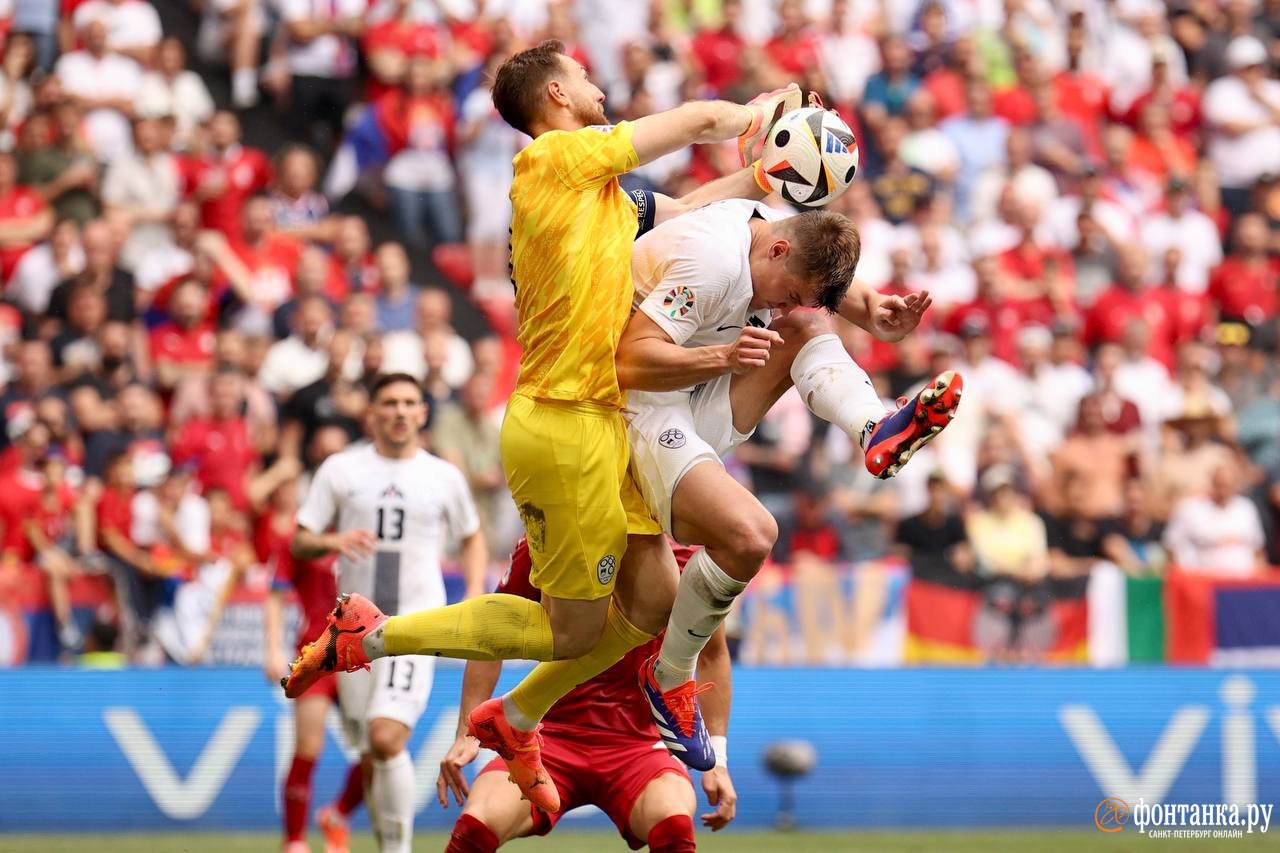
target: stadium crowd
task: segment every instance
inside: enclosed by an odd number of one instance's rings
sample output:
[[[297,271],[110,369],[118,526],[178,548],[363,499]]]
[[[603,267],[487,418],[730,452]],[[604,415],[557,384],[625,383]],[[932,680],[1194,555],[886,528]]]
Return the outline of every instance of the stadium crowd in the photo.
[[[889,400],[946,367],[965,375],[965,399],[955,423],[892,482],[866,476],[856,442],[816,421],[791,393],[729,463],[781,520],[780,565],[802,552],[837,563],[903,553],[918,572],[1006,576],[1025,584],[1084,576],[1103,558],[1134,574],[1160,573],[1168,562],[1239,576],[1280,561],[1280,373],[1277,369],[1280,258],[1280,3],[1273,0],[923,0],[655,0],[651,3],[602,0],[167,0],[69,0],[0,2],[0,336],[0,510],[4,550],[0,587],[48,601],[61,645],[70,653],[87,646],[67,591],[88,576],[112,588],[87,640],[92,651],[118,649],[138,660],[201,660],[210,636],[191,632],[183,607],[216,614],[236,583],[259,583],[288,535],[299,492],[320,460],[359,436],[373,376],[398,369],[422,378],[432,403],[427,446],[463,468],[477,497],[492,552],[505,555],[519,531],[500,466],[497,429],[518,361],[505,251],[511,159],[523,140],[496,116],[485,84],[498,61],[543,37],[561,38],[607,93],[610,118],[627,119],[707,96],[741,101],[792,79],[816,92],[855,129],[861,154],[860,178],[833,206],[861,227],[861,277],[890,292],[929,290],[935,303],[920,331],[894,346],[848,328],[844,343]],[[635,171],[628,181],[675,195],[737,167],[730,145],[675,153]],[[245,144],[240,115],[276,125],[283,144],[268,152]],[[461,335],[453,319],[462,308],[484,319]]]

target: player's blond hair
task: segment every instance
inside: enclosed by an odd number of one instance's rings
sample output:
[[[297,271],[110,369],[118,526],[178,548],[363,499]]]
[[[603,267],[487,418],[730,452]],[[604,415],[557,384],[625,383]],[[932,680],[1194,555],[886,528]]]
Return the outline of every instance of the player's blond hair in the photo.
[[[861,252],[860,235],[854,223],[842,214],[829,211],[808,211],[781,221],[780,230],[791,240],[792,248],[788,261],[791,271],[805,280],[819,283],[816,305],[833,313],[838,309],[852,281]]]

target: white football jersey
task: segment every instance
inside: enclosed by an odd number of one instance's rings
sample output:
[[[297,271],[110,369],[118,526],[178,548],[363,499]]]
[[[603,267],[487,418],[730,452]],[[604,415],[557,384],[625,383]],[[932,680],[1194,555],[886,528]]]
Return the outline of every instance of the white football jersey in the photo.
[[[748,200],[729,200],[711,204],[663,223],[636,240],[633,251],[634,304],[681,345],[694,347],[732,343],[746,324],[767,326],[773,315],[768,309],[751,310],[753,292],[749,261],[751,234],[749,223],[754,216],[774,222],[796,214]]]
[[[365,529],[373,532],[379,539],[376,554],[355,561],[341,556],[338,562],[339,591],[361,593],[390,615],[444,605],[446,601],[440,566],[448,543],[473,535],[479,528],[479,520],[470,490],[461,471],[451,464],[422,450],[409,459],[392,459],[379,455],[372,443],[362,442],[329,457],[318,469],[296,518],[300,526],[312,531]]]

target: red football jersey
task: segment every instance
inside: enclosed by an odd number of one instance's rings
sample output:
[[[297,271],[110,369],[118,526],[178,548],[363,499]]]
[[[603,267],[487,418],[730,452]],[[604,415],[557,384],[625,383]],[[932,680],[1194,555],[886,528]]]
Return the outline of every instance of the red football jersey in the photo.
[[[562,736],[573,737],[575,732],[589,729],[596,738],[601,730],[620,738],[659,741],[660,736],[639,685],[639,673],[645,662],[660,649],[662,634],[630,651],[624,658],[602,673],[575,688],[552,707],[543,720],[544,727],[551,730],[562,730]],[[521,539],[512,555],[511,565],[498,586],[497,592],[521,596],[535,601],[540,599],[540,593],[530,582],[531,560],[525,540]],[[678,565],[682,569],[695,550],[673,545]]]
[[[205,181],[221,183],[224,188],[218,195],[207,198],[201,204],[202,226],[220,231],[231,240],[237,240],[242,234],[241,214],[248,199],[268,186],[272,178],[271,161],[263,151],[252,147],[234,146],[220,158],[213,155],[199,158],[189,158],[179,163],[185,190],[190,195]]]
[[[319,635],[327,623],[327,616],[333,608],[338,592],[334,566],[337,554],[314,560],[297,560],[290,554],[289,547],[296,525],[292,517],[287,518],[283,525],[273,524],[271,515],[264,515],[257,523],[255,531],[255,548],[259,560],[273,569],[272,588],[281,591],[293,588],[297,595],[302,618],[297,639],[298,644],[306,643],[308,639]]]
[[[49,206],[42,197],[30,187],[17,185],[8,194],[0,198],[0,226],[12,219],[25,219],[40,213]],[[34,245],[34,241],[8,246],[0,250],[0,279],[7,281],[23,254]]]
[[[222,421],[195,417],[182,426],[172,442],[171,455],[175,465],[193,461],[197,467],[197,478],[204,490],[220,488],[226,491],[235,507],[243,511],[249,508],[245,482],[248,473],[258,458],[249,438],[247,423],[243,417]]]

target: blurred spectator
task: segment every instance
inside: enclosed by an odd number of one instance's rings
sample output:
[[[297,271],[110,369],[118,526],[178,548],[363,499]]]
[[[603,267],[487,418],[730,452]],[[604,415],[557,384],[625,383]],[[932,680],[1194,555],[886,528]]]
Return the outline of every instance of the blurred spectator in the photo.
[[[1138,134],[1134,139],[1129,151],[1129,165],[1136,170],[1143,171],[1161,180],[1174,176],[1189,176],[1194,170],[1197,158],[1196,150],[1189,140],[1174,134],[1168,110],[1163,104],[1151,102],[1143,106],[1139,113]]]
[[[276,182],[270,196],[272,211],[276,228],[300,239],[327,242],[331,240],[337,223],[329,214],[328,200],[315,189],[318,177],[319,162],[315,153],[304,146],[293,145],[286,148],[277,156]]]
[[[293,319],[293,334],[271,345],[257,377],[264,388],[281,399],[286,399],[295,392],[324,376],[328,362],[328,341],[333,331],[332,311],[326,300],[318,296],[308,296],[301,300]]]
[[[415,59],[409,63],[404,89],[390,92],[377,105],[400,147],[385,167],[384,178],[391,195],[392,210],[401,235],[412,248],[425,250],[442,243],[448,244],[462,242],[456,191],[456,178],[449,154],[454,144],[454,106],[446,85],[447,67],[438,61]]]
[[[83,126],[88,143],[98,161],[109,162],[128,152],[131,147],[129,120],[132,116],[142,77],[142,68],[132,59],[114,52],[108,47],[106,26],[99,20],[90,20],[81,31],[83,49],[63,54],[58,61],[55,71],[63,90],[73,104],[85,111]]]
[[[1148,274],[1153,278],[1161,274],[1166,251],[1174,247],[1180,252],[1175,281],[1179,287],[1193,294],[1203,293],[1208,286],[1210,272],[1222,259],[1222,249],[1215,224],[1208,216],[1191,206],[1191,197],[1185,177],[1175,175],[1166,182],[1164,209],[1146,218],[1141,226],[1141,239],[1152,267]]]
[[[1237,218],[1233,232],[1233,247],[1227,257],[1211,274],[1208,292],[1213,319],[1242,321],[1254,325],[1258,325],[1276,316],[1278,308],[1277,289],[1280,284],[1280,258],[1267,254],[1268,233],[1266,222],[1261,215],[1251,213]]]
[[[387,372],[403,372],[424,379],[427,372],[427,358],[423,349],[435,340],[441,353],[441,379],[449,388],[458,389],[473,372],[474,363],[469,345],[452,327],[452,300],[448,292],[440,288],[427,288],[419,292],[414,308],[413,329],[386,334],[383,338],[384,351],[382,369]]]
[[[1006,121],[992,114],[991,92],[986,83],[978,79],[971,79],[966,86],[967,109],[964,113],[945,120],[940,126],[958,150],[961,164],[956,183],[956,209],[961,218],[967,220],[971,215],[971,195],[978,179],[987,168],[1003,164],[1006,158],[1007,139],[1009,128]]]
[[[72,23],[77,31],[84,31],[92,21],[101,21],[106,31],[106,44],[109,49],[132,59],[144,66],[149,64],[162,36],[160,17],[152,5],[134,0],[88,0],[75,7]]]
[[[424,19],[413,0],[391,0],[375,6],[369,16],[370,23],[363,34],[361,44],[371,77],[367,86],[367,97],[371,101],[403,82],[410,61],[415,58],[440,59],[445,51],[447,35],[442,28]]]
[[[55,225],[48,239],[30,248],[18,259],[4,292],[24,311],[33,317],[43,314],[47,309],[51,293],[59,282],[77,275],[84,267],[84,253],[80,244],[80,233],[76,223],[70,220],[62,220]]]
[[[799,484],[792,497],[792,508],[785,525],[781,525],[772,558],[783,564],[797,563],[806,559],[819,561],[829,568],[831,564],[847,562],[851,559],[868,558],[883,555],[883,527],[879,518],[875,518],[875,531],[862,524],[863,532],[872,534],[859,540],[865,548],[865,555],[854,555],[845,548],[846,539],[842,535],[841,520],[833,502],[829,484],[819,479],[812,479]]]
[[[70,298],[73,290],[82,288],[99,295],[105,302],[106,319],[130,324],[136,315],[134,278],[117,264],[117,238],[110,225],[105,220],[95,220],[85,225],[80,236],[85,259],[84,268],[76,275],[60,283],[50,294],[46,315],[50,327],[55,328],[69,321]]]
[[[1080,475],[1068,475],[1062,484],[1062,498],[1060,506],[1055,512],[1041,512],[1041,518],[1045,525],[1049,554],[1049,571],[1056,578],[1086,577],[1097,561],[1104,558],[1104,543],[1113,528],[1111,517],[1095,515],[1091,510],[1096,503],[1089,495],[1090,482]]]
[[[279,450],[281,455],[301,459],[318,431],[324,427],[335,426],[343,430],[351,442],[361,438],[363,420],[369,400],[366,388],[348,377],[353,372],[347,368],[356,349],[357,339],[348,331],[338,330],[328,340],[327,365],[324,376],[292,393],[281,410],[282,425]]]
[[[500,418],[486,408],[494,381],[488,373],[476,372],[461,387],[456,401],[441,406],[433,418],[431,431],[433,452],[460,468],[466,476],[477,506],[486,540],[496,554],[509,550],[513,543],[512,517],[513,507],[502,466],[499,436]]]
[[[17,164],[12,154],[0,152],[0,278],[8,282],[17,264],[26,252],[49,235],[54,225],[53,213],[40,195],[31,188],[17,183]]]
[[[858,103],[862,99],[868,79],[881,70],[881,58],[876,42],[856,20],[851,8],[854,4],[849,0],[833,0],[828,24],[820,34],[820,66],[833,102],[837,105]],[[731,63],[735,74],[740,72],[736,64],[741,42],[741,38],[732,33],[721,43],[726,63]],[[735,1],[724,4],[726,10],[732,5],[736,7],[741,5]],[[723,86],[712,84],[715,91],[723,91]],[[732,59],[727,58],[731,51],[734,55]],[[695,40],[695,56],[698,51]],[[708,72],[708,84],[712,82]]]
[[[897,36],[889,36],[881,40],[880,48],[882,69],[867,80],[863,94],[862,103],[868,126],[873,129],[879,128],[887,116],[902,116],[906,111],[909,99],[920,86],[920,78],[913,73],[911,51],[905,40]]]
[[[966,529],[978,570],[982,575],[1006,577],[1023,581],[1034,582],[1044,577],[1049,569],[1049,562],[1045,526],[1039,517],[1025,507],[1025,498],[1018,493],[1012,470],[1003,466],[995,466],[982,475],[980,485],[984,498],[982,508],[972,513],[966,521]]]
[[[899,155],[908,165],[926,172],[945,185],[950,185],[954,180],[960,165],[958,152],[944,133],[937,128],[932,96],[927,90],[917,89],[909,98],[906,107],[906,115],[910,131],[903,140],[899,148]]]
[[[108,461],[114,457],[122,457],[131,478],[137,471],[146,481],[157,481],[168,472],[170,462],[159,426],[160,415],[159,402],[145,386],[135,383],[124,387],[114,398],[114,405],[107,409],[111,418],[101,425],[94,425],[86,443],[85,472],[88,477],[101,478],[105,477]],[[100,409],[103,401],[99,397],[98,404]],[[86,421],[77,414],[77,420]]]
[[[188,275],[196,275],[197,251],[197,242],[200,230],[200,209],[192,200],[180,201],[173,210],[170,224],[171,242],[151,248],[133,271],[137,288],[150,299],[162,287]],[[211,278],[213,265],[211,260],[206,258],[207,273]]]
[[[1133,166],[1131,155],[1134,137],[1132,132],[1124,125],[1110,125],[1103,135],[1104,163],[1102,179],[1102,190],[1104,194],[1122,208],[1129,217],[1130,229],[1155,209],[1160,199],[1159,181],[1150,174]]]
[[[352,83],[357,65],[357,42],[365,28],[366,0],[340,0],[319,7],[306,0],[281,0],[280,13],[287,37],[287,64],[291,79],[288,100],[290,130],[297,139],[308,142],[321,151],[331,151],[341,131],[345,110],[352,97]]]
[[[224,367],[210,379],[210,412],[208,417],[193,418],[180,426],[172,438],[172,458],[175,465],[192,465],[202,490],[220,489],[226,492],[236,510],[243,512],[249,508],[247,485],[259,462],[257,453],[250,440],[247,422],[243,413],[244,395],[242,374]]]
[[[1254,503],[1239,493],[1239,471],[1233,464],[1222,464],[1213,469],[1208,495],[1189,495],[1174,506],[1163,538],[1175,561],[1184,569],[1226,576],[1247,576],[1266,568],[1265,541],[1260,517]]]
[[[973,571],[973,555],[968,542],[965,524],[958,510],[953,489],[942,472],[934,470],[928,476],[928,504],[921,513],[901,521],[896,527],[895,540],[911,563],[913,577],[945,581],[958,573],[969,573]]]
[[[19,183],[30,186],[51,205],[57,218],[68,218],[81,225],[99,214],[99,204],[93,192],[98,178],[98,171],[91,154],[76,137],[81,114],[75,106],[63,103],[52,114],[42,112],[32,115],[22,129],[22,143],[19,150]]]
[[[207,124],[208,145],[202,153],[186,161],[183,191],[200,204],[203,227],[217,230],[233,242],[241,237],[247,201],[269,185],[271,178],[271,164],[263,151],[241,145],[241,126],[235,115],[224,110],[214,114]]]
[[[163,40],[159,45],[155,67],[144,74],[138,89],[136,111],[138,116],[157,119],[170,119],[174,124],[173,145],[180,150],[190,150],[198,129],[214,115],[214,103],[204,82],[196,72],[186,68],[186,51],[180,39],[171,37]],[[254,0],[238,0],[244,6],[255,6]]]
[[[261,39],[268,23],[263,4],[255,0],[211,0],[201,4],[202,18],[196,41],[201,58],[209,65],[229,65],[231,72],[232,105],[239,109],[255,106],[258,99],[258,57]],[[287,80],[283,88],[287,89]]]
[[[169,119],[136,118],[133,127],[134,150],[132,154],[114,161],[104,176],[101,193],[107,207],[106,218],[129,235],[120,253],[121,267],[136,272],[152,254],[171,245],[173,240],[170,224],[181,197],[182,182],[178,160],[170,151]]]
[[[1223,202],[1232,211],[1238,213],[1247,210],[1249,187],[1264,173],[1280,173],[1280,81],[1267,78],[1267,52],[1264,44],[1252,36],[1242,35],[1232,40],[1226,51],[1226,62],[1231,74],[1215,80],[1206,87],[1203,104],[1206,122],[1209,128],[1208,154],[1221,185]]]
[[[896,116],[883,121],[877,140],[882,160],[880,174],[872,180],[872,191],[886,219],[895,225],[899,225],[912,217],[934,194],[935,182],[929,173],[907,163],[901,156],[907,129],[904,121]]]
[[[1029,206],[1038,211],[1046,210],[1058,197],[1057,185],[1051,173],[1033,162],[1034,149],[1030,132],[1026,128],[1016,127],[1010,130],[1005,142],[1006,156],[1004,161],[990,166],[978,177],[974,185],[970,209],[971,216],[978,221],[995,218],[998,198],[1006,188],[1015,195],[1018,203]]]
[[[797,392],[793,389],[785,393],[763,419],[747,441],[735,449],[734,458],[749,469],[752,491],[765,507],[782,523],[786,522],[790,514],[793,492],[801,472],[801,460],[808,447],[812,431],[810,416]]]
[[[1123,510],[1103,539],[1103,551],[1108,559],[1130,575],[1162,574],[1168,560],[1168,556],[1162,544],[1165,526],[1155,518],[1148,491],[1142,480],[1136,478],[1128,481],[1125,487]]]
[[[1137,447],[1133,436],[1109,430],[1104,419],[1101,400],[1091,394],[1080,401],[1078,423],[1062,442],[1052,457],[1054,475],[1049,506],[1060,513],[1070,501],[1078,504],[1069,508],[1085,517],[1096,519],[1117,515],[1121,508],[1124,482],[1137,470]]]
[[[331,280],[327,292],[335,299],[343,299],[350,293],[366,293],[376,291],[378,287],[376,266],[371,251],[371,240],[368,227],[362,218],[355,216],[340,217],[337,226],[331,261]]]
[[[403,247],[397,243],[389,242],[381,245],[375,254],[375,262],[378,270],[379,292],[377,298],[377,327],[385,332],[409,331],[412,327],[418,289],[408,281],[410,270],[409,259]]]
[[[157,382],[162,389],[171,390],[186,377],[203,375],[209,372],[213,365],[215,334],[213,327],[207,320],[209,295],[202,286],[193,281],[185,281],[174,290],[169,305],[169,320],[155,327],[150,334],[150,355]]]

